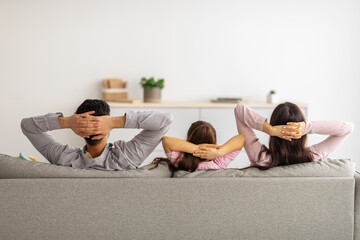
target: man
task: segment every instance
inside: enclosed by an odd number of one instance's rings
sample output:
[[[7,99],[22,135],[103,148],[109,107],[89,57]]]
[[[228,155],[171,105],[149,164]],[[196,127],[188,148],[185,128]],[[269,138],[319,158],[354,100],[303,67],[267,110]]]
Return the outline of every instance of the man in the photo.
[[[69,166],[76,168],[111,170],[119,170],[134,169],[140,166],[141,164],[160,142],[162,138],[168,130],[172,121],[172,114],[153,112],[127,112],[124,116],[116,117],[110,117],[110,107],[105,101],[88,99],[81,104],[74,115],[65,118],[62,113],[51,113],[41,116],[24,118],[21,123],[21,127],[23,132],[33,145],[50,163],[58,165]],[[73,147],[59,143],[56,139],[47,132],[52,130],[70,128],[78,135],[85,138],[86,146],[82,149]],[[139,128],[144,129],[130,141],[126,142],[121,140],[114,142],[114,144],[108,143],[110,131],[115,128]]]

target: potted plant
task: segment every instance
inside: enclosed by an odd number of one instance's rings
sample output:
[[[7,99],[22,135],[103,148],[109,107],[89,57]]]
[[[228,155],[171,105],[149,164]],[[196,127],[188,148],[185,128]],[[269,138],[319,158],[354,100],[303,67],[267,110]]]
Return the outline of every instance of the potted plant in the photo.
[[[157,79],[159,80],[155,81],[154,77],[147,79],[144,77],[142,79],[141,77],[140,85],[143,87],[144,91],[144,102],[156,103],[160,103],[161,101],[161,89],[165,88],[164,87],[164,79]]]
[[[278,95],[277,95],[275,90],[271,90],[267,96],[267,103],[271,104],[275,104],[279,102]]]

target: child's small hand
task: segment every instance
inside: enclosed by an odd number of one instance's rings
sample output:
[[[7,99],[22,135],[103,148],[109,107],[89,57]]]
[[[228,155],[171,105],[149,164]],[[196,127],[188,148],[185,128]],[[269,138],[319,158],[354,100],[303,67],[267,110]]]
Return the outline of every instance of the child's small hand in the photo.
[[[202,159],[211,160],[215,158],[220,156],[220,154],[218,148],[213,146],[209,147],[200,146],[193,154],[193,156],[198,157]]]

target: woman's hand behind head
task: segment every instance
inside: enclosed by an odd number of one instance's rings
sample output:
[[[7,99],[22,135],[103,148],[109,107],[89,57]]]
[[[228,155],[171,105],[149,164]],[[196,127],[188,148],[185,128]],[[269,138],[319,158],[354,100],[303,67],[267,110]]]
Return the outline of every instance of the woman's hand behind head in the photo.
[[[288,127],[292,127],[293,132],[296,132],[292,135],[292,139],[300,139],[304,134],[306,126],[306,123],[304,122],[288,122],[287,125]]]
[[[280,125],[272,126],[271,131],[271,136],[275,136],[281,138],[285,140],[291,141],[293,139],[298,139],[302,137],[305,130],[305,122],[290,122],[286,124],[288,125]]]

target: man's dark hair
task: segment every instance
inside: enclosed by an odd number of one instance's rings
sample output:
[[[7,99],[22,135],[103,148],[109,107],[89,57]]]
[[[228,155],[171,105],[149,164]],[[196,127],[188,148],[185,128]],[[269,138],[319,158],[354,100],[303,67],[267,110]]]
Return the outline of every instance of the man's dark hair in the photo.
[[[95,113],[90,115],[97,116],[111,115],[110,114],[110,107],[105,101],[96,99],[86,99],[78,108],[77,107],[76,114],[79,114],[91,111],[95,111]],[[91,138],[85,138],[86,141],[89,145],[94,146],[100,143],[101,139],[95,140],[90,139],[95,136],[97,135],[93,135],[89,137]]]

